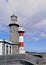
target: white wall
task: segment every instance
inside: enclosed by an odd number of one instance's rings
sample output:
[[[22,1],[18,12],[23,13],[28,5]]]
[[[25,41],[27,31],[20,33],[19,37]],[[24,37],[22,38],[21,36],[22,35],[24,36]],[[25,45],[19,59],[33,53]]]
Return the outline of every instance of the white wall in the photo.
[[[6,55],[6,46],[8,46],[8,55],[10,55],[12,54],[12,44],[11,46],[12,42],[6,40],[0,39],[0,55]],[[11,54],[10,53],[10,45],[11,47]]]
[[[3,51],[2,50],[2,44],[4,43],[0,43],[0,54],[1,56]]]
[[[5,46],[5,55],[7,55],[6,52],[6,46],[8,46],[8,55],[11,55],[12,55],[12,45],[6,43]],[[11,47],[11,54],[10,53],[10,45]]]

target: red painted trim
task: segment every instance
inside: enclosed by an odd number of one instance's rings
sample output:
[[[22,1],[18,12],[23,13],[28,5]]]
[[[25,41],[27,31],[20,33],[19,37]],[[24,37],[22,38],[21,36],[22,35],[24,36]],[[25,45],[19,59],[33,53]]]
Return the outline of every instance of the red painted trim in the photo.
[[[24,36],[24,33],[19,33],[19,36]]]
[[[23,42],[19,42],[19,47],[24,47],[24,43]]]

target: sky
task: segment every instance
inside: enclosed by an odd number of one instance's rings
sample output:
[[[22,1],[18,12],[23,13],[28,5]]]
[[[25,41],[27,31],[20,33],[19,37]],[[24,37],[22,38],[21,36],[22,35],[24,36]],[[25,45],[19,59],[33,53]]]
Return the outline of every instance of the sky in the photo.
[[[19,25],[24,27],[25,31],[24,38],[24,47],[26,51],[35,52],[46,52],[46,0],[0,0],[0,39],[4,39],[9,40],[9,35],[10,37],[9,32],[9,27],[8,26],[10,22],[10,17],[14,12],[15,14],[18,18],[18,21],[17,21]]]

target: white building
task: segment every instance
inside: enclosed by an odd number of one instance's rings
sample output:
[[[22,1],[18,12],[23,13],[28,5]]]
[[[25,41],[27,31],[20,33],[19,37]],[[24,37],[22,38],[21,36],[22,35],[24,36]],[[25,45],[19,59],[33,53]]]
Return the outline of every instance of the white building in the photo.
[[[0,40],[0,55],[12,55],[12,45],[10,41],[4,40]]]

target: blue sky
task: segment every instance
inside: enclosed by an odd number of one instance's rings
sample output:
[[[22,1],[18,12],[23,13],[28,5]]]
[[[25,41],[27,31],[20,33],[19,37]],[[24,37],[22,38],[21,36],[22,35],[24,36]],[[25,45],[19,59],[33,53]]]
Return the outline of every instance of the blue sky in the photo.
[[[18,17],[18,21],[19,25],[23,26],[24,27],[26,32],[25,31],[24,42],[25,47],[24,45],[26,51],[37,52],[46,52],[46,0],[0,0],[0,39],[5,39],[9,40],[9,29],[8,25],[10,22],[10,17],[14,12]]]

